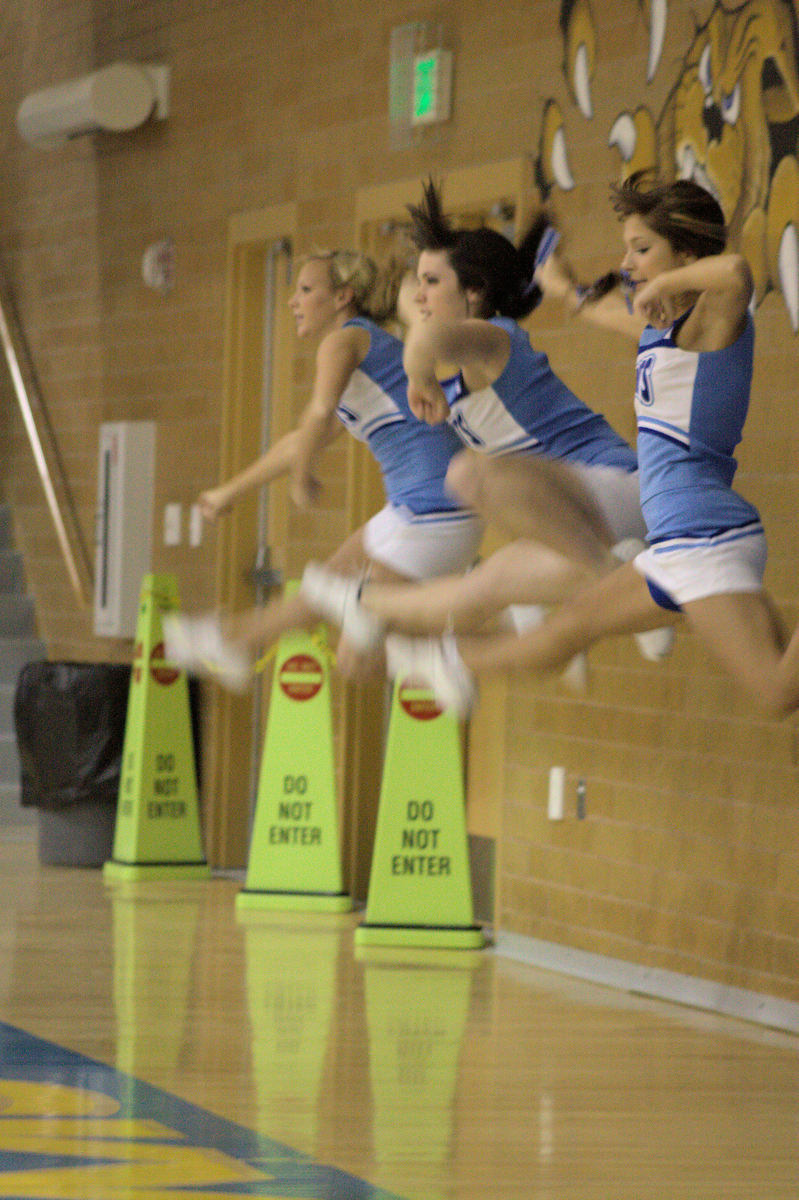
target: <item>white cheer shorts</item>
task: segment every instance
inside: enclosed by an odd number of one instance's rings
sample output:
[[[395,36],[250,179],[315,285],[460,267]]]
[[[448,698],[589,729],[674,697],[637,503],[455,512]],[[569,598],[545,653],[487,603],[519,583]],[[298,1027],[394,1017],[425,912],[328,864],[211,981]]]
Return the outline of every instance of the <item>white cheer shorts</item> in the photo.
[[[476,559],[483,532],[483,524],[476,515],[462,510],[416,515],[406,508],[387,505],[366,523],[363,533],[364,548],[369,557],[410,579],[423,580],[446,574],[457,574],[468,570]]]
[[[640,553],[633,561],[634,567],[646,578],[654,600],[663,608],[678,609],[686,603],[718,594],[760,591],[766,564],[767,545],[761,522],[754,523],[707,538],[678,538],[659,541]]]
[[[647,531],[640,504],[639,472],[627,472],[617,467],[569,462],[568,466],[576,473],[594,500],[608,526],[613,544],[631,538],[645,540]]]

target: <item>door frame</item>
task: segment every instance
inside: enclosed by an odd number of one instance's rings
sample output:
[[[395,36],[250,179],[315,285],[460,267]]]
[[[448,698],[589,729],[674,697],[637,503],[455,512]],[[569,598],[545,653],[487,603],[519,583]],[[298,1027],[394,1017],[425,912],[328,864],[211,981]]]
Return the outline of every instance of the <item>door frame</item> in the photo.
[[[229,221],[225,289],[224,346],[219,480],[226,480],[254,460],[260,453],[264,372],[265,266],[270,247],[286,238],[293,244],[297,231],[297,204],[288,203],[233,215]],[[252,697],[235,695],[219,687],[206,688],[205,770],[203,788],[206,853],[212,868],[240,868],[246,866],[249,847],[251,809]],[[251,606],[255,597],[248,575],[253,566],[257,532],[258,495],[256,490],[233,508],[217,526],[215,577],[215,601],[218,609],[232,611]],[[283,489],[275,489],[268,506],[268,545],[284,545],[288,526],[288,504]],[[270,396],[290,396],[293,353],[273,354]],[[274,344],[292,346],[290,314],[285,306],[276,306],[274,317]],[[270,415],[270,437],[275,440],[291,428],[291,405],[274,405]]]

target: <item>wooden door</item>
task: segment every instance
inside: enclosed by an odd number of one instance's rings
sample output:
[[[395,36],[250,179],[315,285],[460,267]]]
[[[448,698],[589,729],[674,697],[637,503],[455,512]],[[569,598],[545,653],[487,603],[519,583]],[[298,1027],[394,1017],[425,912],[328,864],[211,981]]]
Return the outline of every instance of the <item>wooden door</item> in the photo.
[[[229,234],[226,299],[225,358],[220,466],[220,479],[227,479],[254,460],[261,451],[265,397],[290,397],[295,339],[287,303],[290,286],[290,246],[296,230],[296,206],[283,205],[232,217]],[[259,751],[262,731],[251,696],[239,697],[214,686],[207,689],[207,734],[203,790],[206,853],[212,867],[241,867],[246,866],[253,791],[252,771],[253,755]],[[233,611],[251,606],[257,598],[251,575],[254,566],[259,523],[259,494],[251,493],[219,522],[217,533],[216,607]],[[266,537],[276,567],[284,562],[288,525],[286,491],[272,488],[267,508]],[[292,405],[272,402],[268,420],[270,441],[276,440],[293,426]]]

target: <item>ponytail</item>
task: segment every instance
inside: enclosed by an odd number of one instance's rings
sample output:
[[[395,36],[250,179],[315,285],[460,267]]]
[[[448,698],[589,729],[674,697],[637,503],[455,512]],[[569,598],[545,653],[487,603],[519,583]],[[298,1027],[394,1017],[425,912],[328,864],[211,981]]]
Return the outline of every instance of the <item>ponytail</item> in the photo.
[[[545,218],[538,218],[517,249],[509,239],[484,225],[476,229],[456,229],[443,210],[438,189],[431,177],[424,185],[421,204],[407,206],[411,219],[411,239],[419,251],[444,251],[462,289],[476,290],[483,296],[481,316],[488,317],[498,314],[517,320],[531,313],[541,300],[541,293],[533,278],[536,262],[536,249],[548,222]]]
[[[403,269],[399,263],[393,263],[384,271],[380,271],[372,259],[362,252],[349,250],[324,251],[319,249],[308,254],[303,261],[318,260],[327,263],[330,283],[334,290],[348,286],[353,292],[353,302],[358,314],[381,324],[395,315],[397,300]]]
[[[691,180],[680,179],[670,183],[662,183],[653,178],[647,182],[648,171],[637,171],[611,190],[613,208],[623,218],[633,215],[639,216],[653,232],[665,238],[675,252],[687,252],[699,258],[722,253],[727,243],[727,231],[723,212],[717,200],[708,190]]]

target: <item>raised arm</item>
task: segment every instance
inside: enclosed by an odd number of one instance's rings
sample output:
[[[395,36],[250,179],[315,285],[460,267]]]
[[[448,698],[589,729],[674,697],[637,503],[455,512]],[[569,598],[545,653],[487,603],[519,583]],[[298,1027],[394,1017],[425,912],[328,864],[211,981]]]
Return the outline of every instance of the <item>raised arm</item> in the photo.
[[[369,350],[369,334],[363,328],[350,326],[330,332],[321,342],[317,352],[315,376],[311,398],[301,417],[297,430],[291,467],[291,497],[300,507],[309,507],[317,499],[320,486],[314,474],[316,462],[323,449],[344,429],[336,415],[336,408],[354,372]]]
[[[595,326],[623,334],[638,342],[647,321],[639,314],[629,310],[626,299],[620,287],[615,287],[603,295],[597,296],[595,288],[579,286],[570,267],[559,255],[553,252],[537,270],[535,278],[545,296],[559,301],[570,315],[580,317]]]
[[[506,364],[510,353],[510,338],[504,330],[484,320],[471,318],[461,321],[447,322],[431,317],[412,327],[406,339],[403,361],[409,382],[408,397],[411,409],[418,418],[429,423],[439,423],[447,419],[450,410],[437,376],[450,373],[453,367],[464,372],[470,392],[488,386],[500,375]]]
[[[696,296],[694,310],[684,327],[688,348],[711,351],[729,346],[740,334],[753,291],[753,281],[748,262],[739,254],[725,253],[698,258],[680,267],[663,272],[636,293],[634,308],[641,318],[658,328],[667,328],[684,308],[685,296]]]

